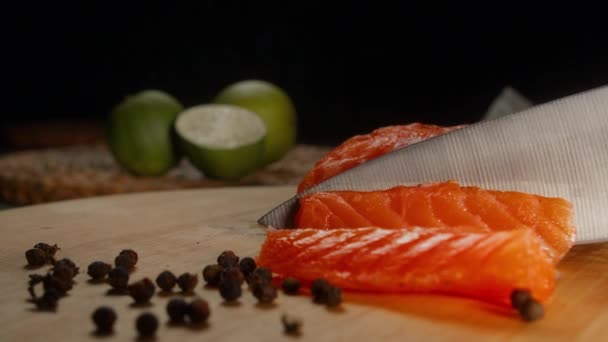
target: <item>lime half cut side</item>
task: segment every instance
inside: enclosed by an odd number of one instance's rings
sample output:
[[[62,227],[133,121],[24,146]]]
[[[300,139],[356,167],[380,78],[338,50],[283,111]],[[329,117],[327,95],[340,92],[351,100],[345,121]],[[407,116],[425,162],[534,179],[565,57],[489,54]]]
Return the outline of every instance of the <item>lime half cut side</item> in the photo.
[[[262,119],[253,112],[233,105],[210,104],[192,107],[180,113],[175,123],[175,127],[183,152],[193,164],[208,177],[222,179],[237,179],[248,174],[257,168],[261,163],[264,151],[264,140],[266,136],[266,128]]]

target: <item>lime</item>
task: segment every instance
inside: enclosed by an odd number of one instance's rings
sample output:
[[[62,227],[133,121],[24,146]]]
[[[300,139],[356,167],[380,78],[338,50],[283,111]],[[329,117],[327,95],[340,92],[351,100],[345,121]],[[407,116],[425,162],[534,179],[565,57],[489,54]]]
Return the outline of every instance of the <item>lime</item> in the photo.
[[[175,165],[179,157],[174,148],[173,140],[173,123],[177,115],[183,108],[179,101],[167,93],[157,90],[145,90],[127,97],[113,109],[110,115],[108,129],[108,141],[112,152],[118,162],[129,171],[137,175],[147,176],[162,175]]]
[[[293,103],[285,92],[280,88],[268,82],[257,80],[245,80],[231,85],[222,90],[212,102],[219,103],[236,105],[245,108],[254,112],[260,116],[266,125],[267,133],[262,163],[265,164],[278,160],[295,144],[297,131],[296,112]]]
[[[175,123],[175,129],[180,140],[183,151],[190,161],[209,178],[236,179],[246,175],[259,166],[264,152],[264,139],[266,135],[266,128],[261,118],[251,111],[232,105],[210,104],[196,106],[183,111],[178,117]]]

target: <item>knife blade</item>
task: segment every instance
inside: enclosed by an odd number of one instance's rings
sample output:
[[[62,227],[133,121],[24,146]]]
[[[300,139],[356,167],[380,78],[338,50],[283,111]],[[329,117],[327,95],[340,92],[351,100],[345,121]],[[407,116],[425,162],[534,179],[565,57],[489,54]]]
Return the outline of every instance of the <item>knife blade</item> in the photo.
[[[341,173],[293,197],[261,217],[258,222],[263,225],[277,227],[291,227],[299,198],[314,192],[344,190],[368,191],[390,188],[399,185],[409,185],[456,180],[462,185],[476,186],[488,189],[526,192],[551,197],[562,197],[573,203],[575,212],[574,222],[577,228],[577,243],[588,243],[608,240],[608,86],[560,99],[493,120],[480,122],[391,152]]]

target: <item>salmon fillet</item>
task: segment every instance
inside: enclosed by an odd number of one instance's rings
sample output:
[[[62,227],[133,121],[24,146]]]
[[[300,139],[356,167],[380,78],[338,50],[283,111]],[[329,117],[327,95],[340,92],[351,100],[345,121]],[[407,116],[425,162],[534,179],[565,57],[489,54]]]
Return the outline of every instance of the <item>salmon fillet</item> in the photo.
[[[326,229],[368,227],[373,226],[391,229],[413,227],[436,228],[465,227],[470,231],[485,232],[530,229],[540,238],[544,248],[556,264],[574,244],[575,230],[572,220],[573,216],[572,205],[564,199],[544,197],[525,193],[484,190],[476,187],[462,187],[455,182],[448,182],[420,186],[398,186],[387,190],[366,192],[342,191],[315,193],[301,198],[299,202],[300,206],[295,218],[295,227]]]
[[[282,277],[292,276],[308,284],[316,278],[325,278],[332,284],[348,290],[389,293],[441,293],[471,297],[506,305],[510,304],[510,294],[515,289],[528,289],[537,300],[542,301],[549,299],[555,287],[556,271],[552,262],[542,250],[542,244],[532,230],[514,230],[477,233],[456,229],[433,229],[407,228],[401,229],[358,228],[329,230],[309,229],[269,229],[257,261],[258,265],[269,267]]]
[[[314,166],[304,177],[298,187],[298,192],[301,192],[337,174],[354,167],[371,159],[375,158],[392,151],[448,132],[464,126],[445,127],[427,124],[415,123],[407,125],[398,125],[379,128],[368,134],[354,136],[350,138],[333,150],[327,155],[318,161]]]

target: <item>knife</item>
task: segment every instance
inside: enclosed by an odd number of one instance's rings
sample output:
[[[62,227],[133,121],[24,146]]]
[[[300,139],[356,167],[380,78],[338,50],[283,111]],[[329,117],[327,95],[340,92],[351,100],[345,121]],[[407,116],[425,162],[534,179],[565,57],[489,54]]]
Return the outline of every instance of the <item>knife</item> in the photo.
[[[574,222],[577,228],[576,243],[590,243],[608,240],[608,86],[563,98],[494,120],[484,121],[391,152],[343,172],[295,196],[273,209],[258,220],[261,225],[283,228],[293,227],[293,217],[297,209],[299,198],[315,192],[344,190],[367,191],[385,189],[400,185],[409,185],[456,180],[462,185],[476,186],[487,189],[527,192],[550,197],[562,197],[573,203],[575,215]]]

